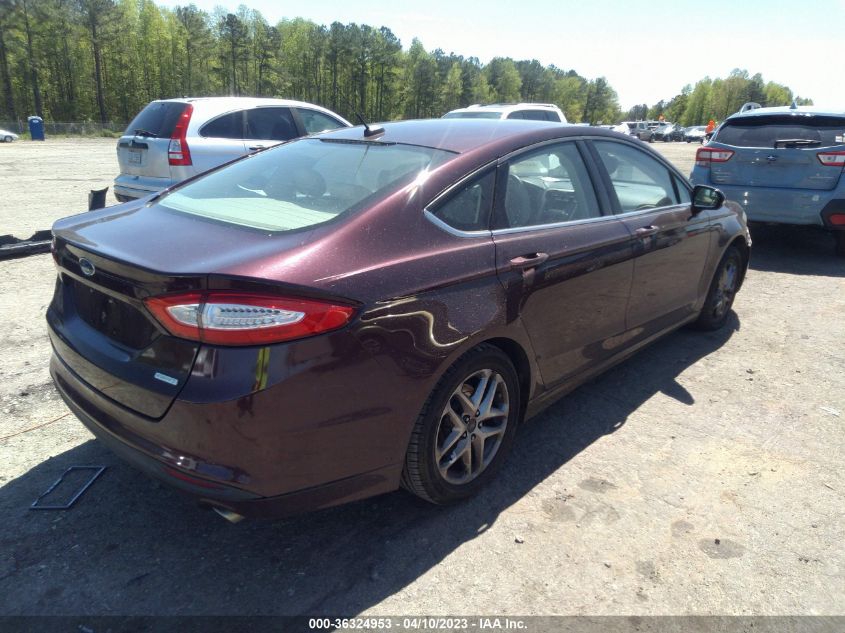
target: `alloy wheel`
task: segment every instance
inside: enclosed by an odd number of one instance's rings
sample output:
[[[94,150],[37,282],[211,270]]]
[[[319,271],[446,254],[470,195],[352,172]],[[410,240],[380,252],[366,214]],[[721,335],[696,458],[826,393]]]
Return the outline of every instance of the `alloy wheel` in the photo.
[[[502,375],[490,369],[482,369],[465,378],[451,395],[440,417],[434,449],[437,468],[446,482],[459,485],[468,483],[478,477],[494,459],[504,438],[509,416],[509,396],[507,384]]]

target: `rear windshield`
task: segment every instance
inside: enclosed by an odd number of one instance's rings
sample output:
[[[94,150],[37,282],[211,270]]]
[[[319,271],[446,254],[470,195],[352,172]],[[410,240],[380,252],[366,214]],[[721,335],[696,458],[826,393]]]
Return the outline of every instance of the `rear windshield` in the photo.
[[[134,118],[125,131],[125,135],[141,134],[148,136],[170,138],[179,117],[184,110],[187,104],[178,102],[153,102],[148,105]]]
[[[826,147],[843,144],[845,132],[845,117],[806,115],[787,115],[750,116],[726,120],[715,139],[720,143],[742,147],[774,148],[776,141],[811,141],[813,147]]]
[[[254,155],[179,188],[160,200],[159,205],[174,211],[241,226],[274,232],[310,228],[362,208],[383,198],[453,157],[451,152],[420,146],[334,139],[303,139]]]
[[[460,118],[483,119],[500,119],[502,115],[502,112],[486,111],[480,111],[476,112],[451,112],[446,114],[441,118]]]

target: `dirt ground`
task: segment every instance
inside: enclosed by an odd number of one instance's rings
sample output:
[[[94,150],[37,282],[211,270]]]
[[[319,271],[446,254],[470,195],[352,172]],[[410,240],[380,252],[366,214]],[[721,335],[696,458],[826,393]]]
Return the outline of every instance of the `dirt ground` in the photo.
[[[288,520],[228,523],[121,463],[93,440],[57,397],[47,372],[50,350],[43,323],[55,273],[49,254],[0,263],[0,307],[5,333],[0,344],[0,609],[0,614],[309,614],[314,615],[531,614],[843,614],[845,610],[845,432],[845,260],[832,257],[832,238],[818,232],[755,227],[752,266],[728,327],[717,333],[676,332],[558,403],[520,430],[512,456],[496,481],[472,501],[448,509],[429,506],[402,492]],[[109,185],[116,171],[114,140],[0,144],[0,173],[5,189],[0,204],[0,232],[24,236],[66,214],[85,210],[88,189]],[[101,464],[109,468],[71,511],[29,512],[29,504],[70,465]],[[695,145],[663,144],[655,146],[688,173],[694,157]]]

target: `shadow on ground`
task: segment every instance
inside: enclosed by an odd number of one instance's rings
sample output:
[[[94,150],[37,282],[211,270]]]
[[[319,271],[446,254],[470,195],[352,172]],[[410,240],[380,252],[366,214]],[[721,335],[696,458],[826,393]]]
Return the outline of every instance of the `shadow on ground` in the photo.
[[[562,400],[519,430],[511,457],[494,482],[475,498],[455,507],[434,507],[401,492],[283,521],[247,520],[234,526],[119,462],[93,440],[46,461],[0,489],[0,511],[4,527],[0,543],[0,614],[126,615],[131,614],[356,614],[397,592],[494,524],[503,511],[603,436],[615,432],[641,404],[660,391],[691,407],[696,398],[675,380],[680,372],[722,346],[740,326],[733,313],[728,326],[714,334],[680,330]],[[31,512],[27,506],[69,466],[77,464],[107,464],[109,469],[72,510],[61,512]]]
[[[835,240],[833,233],[814,227],[755,224],[750,227],[753,243],[750,267],[754,270],[784,273],[838,277],[845,277],[845,258],[834,254]]]

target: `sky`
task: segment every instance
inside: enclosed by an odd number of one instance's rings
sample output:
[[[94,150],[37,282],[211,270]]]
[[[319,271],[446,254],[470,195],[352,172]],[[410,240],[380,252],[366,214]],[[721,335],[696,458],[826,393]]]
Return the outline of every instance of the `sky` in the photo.
[[[534,60],[566,70],[573,69],[590,80],[604,75],[618,94],[621,108],[671,99],[687,85],[706,77],[726,77],[735,67],[762,74],[764,80],[788,85],[797,96],[812,98],[817,105],[845,108],[845,0],[652,0],[648,2],[617,0],[515,0],[501,1],[419,0],[413,3],[402,0],[324,0],[290,3],[273,0],[224,1],[216,0],[192,0],[200,8],[212,12],[217,5],[233,11],[241,4],[260,11],[270,24],[299,16],[327,26],[334,21],[389,27],[407,49],[415,36],[429,52],[437,48],[467,57],[474,56],[484,63],[497,56]],[[155,0],[160,6],[188,5],[191,0]]]

